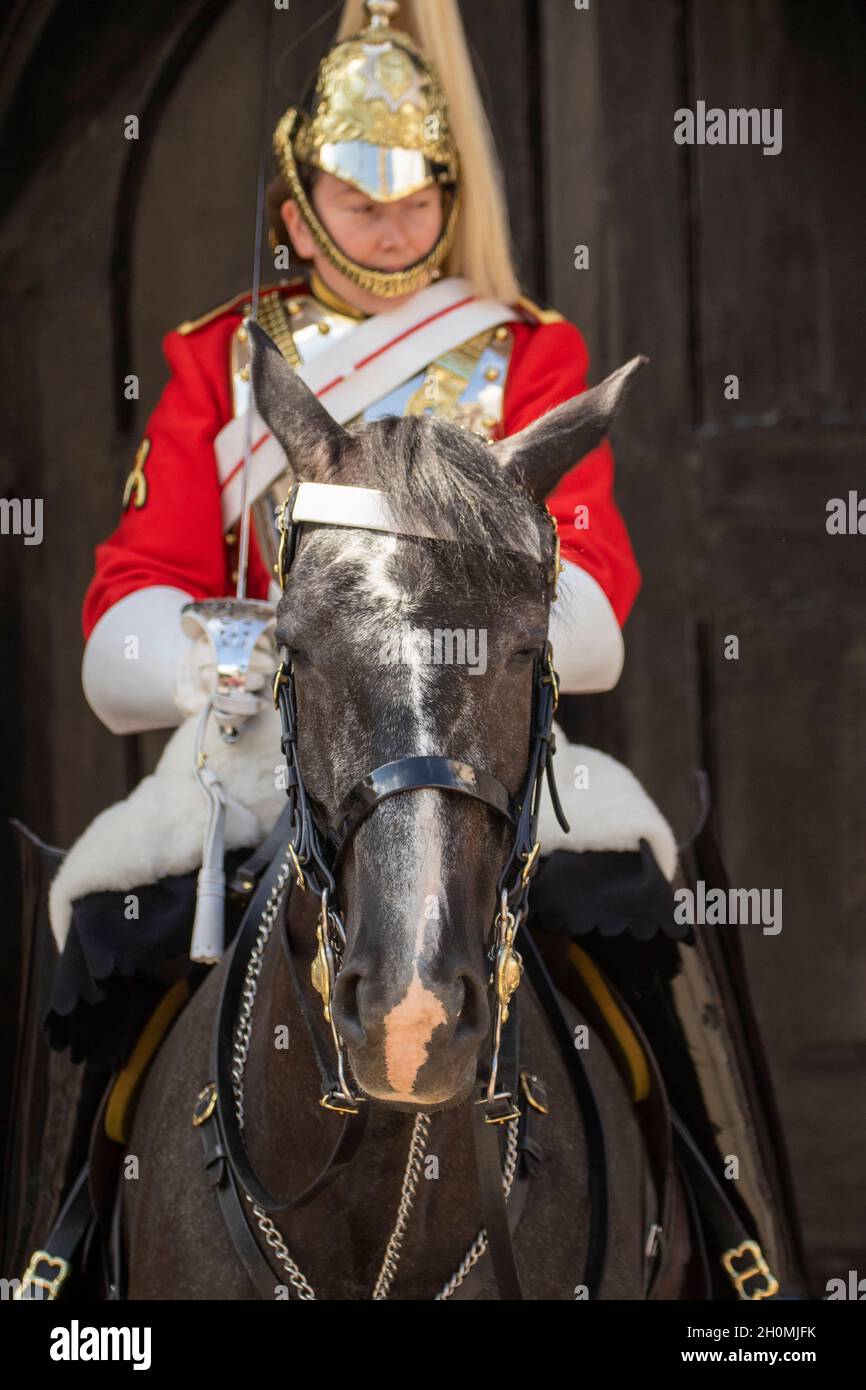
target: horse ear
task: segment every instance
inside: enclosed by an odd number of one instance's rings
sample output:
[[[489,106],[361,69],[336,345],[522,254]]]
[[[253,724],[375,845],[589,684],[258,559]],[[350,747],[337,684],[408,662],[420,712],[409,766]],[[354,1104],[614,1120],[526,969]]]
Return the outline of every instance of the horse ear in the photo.
[[[247,323],[252,353],[252,382],[256,407],[287,455],[291,471],[295,477],[323,481],[337,469],[340,452],[349,435],[329,413],[286,360],[275,343],[255,321]]]
[[[631,381],[637,372],[649,359],[637,355],[602,382],[550,411],[518,433],[494,444],[491,448],[499,463],[517,477],[532,497],[540,502],[546,498],[565,474],[606,436]]]

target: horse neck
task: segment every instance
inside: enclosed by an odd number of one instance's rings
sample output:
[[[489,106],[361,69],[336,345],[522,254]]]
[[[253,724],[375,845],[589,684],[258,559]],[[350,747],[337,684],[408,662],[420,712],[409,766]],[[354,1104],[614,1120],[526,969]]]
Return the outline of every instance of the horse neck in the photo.
[[[320,1107],[321,1082],[309,1036],[285,961],[278,923],[265,949],[254,1010],[252,1035],[244,1079],[245,1140],[254,1166],[271,1190],[285,1197],[306,1187],[327,1161],[338,1135],[340,1117]],[[348,1170],[306,1208],[273,1219],[286,1236],[292,1254],[321,1297],[369,1298],[395,1220],[415,1117],[374,1104],[361,1145]],[[436,1180],[418,1181],[414,1222],[425,1231],[423,1253],[407,1249],[400,1266],[401,1296],[432,1297],[430,1269],[444,1269],[446,1277],[478,1229],[479,1219],[470,1126],[465,1107],[433,1116],[428,1147],[440,1166]],[[315,947],[316,901],[297,891],[289,899],[289,934],[298,977],[312,1018],[331,1056],[321,1003],[310,982],[309,966]]]

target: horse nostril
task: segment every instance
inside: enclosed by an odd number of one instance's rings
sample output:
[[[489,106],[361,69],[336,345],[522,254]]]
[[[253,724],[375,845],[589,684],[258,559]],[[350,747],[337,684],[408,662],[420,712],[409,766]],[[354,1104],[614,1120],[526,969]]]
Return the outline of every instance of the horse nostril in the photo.
[[[351,967],[341,971],[336,983],[332,1005],[333,1016],[339,1033],[345,1041],[357,1046],[365,1041],[365,1032],[361,1022],[358,995],[358,990],[363,978],[361,971]]]
[[[484,988],[476,973],[469,971],[462,971],[455,982],[455,988],[463,990],[463,999],[460,1007],[455,1030],[455,1039],[463,1041],[478,1039],[486,1033],[489,1020]]]

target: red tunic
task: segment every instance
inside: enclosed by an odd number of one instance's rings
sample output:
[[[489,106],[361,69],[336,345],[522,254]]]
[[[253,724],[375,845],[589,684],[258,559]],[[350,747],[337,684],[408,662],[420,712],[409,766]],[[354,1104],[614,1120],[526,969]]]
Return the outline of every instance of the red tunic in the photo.
[[[142,469],[148,486],[144,506],[128,505],[115,532],[95,550],[95,572],[84,599],[82,622],[86,640],[103,613],[128,594],[151,585],[180,588],[196,600],[233,593],[233,555],[224,536],[213,440],[233,416],[229,362],[231,341],[242,317],[242,300],[189,333],[169,332],[162,344],[171,375],[144,431],[151,445]],[[558,523],[563,556],[587,570],[604,590],[622,626],[640,587],[640,576],[625,525],[613,498],[613,455],[606,442],[585,456],[560,482],[547,502]],[[513,347],[504,395],[502,433],[510,436],[550,409],[586,389],[589,357],[580,333],[570,322],[518,322],[512,323]],[[247,593],[253,599],[267,596],[269,577],[251,531]],[[588,526],[575,527],[576,507],[587,507]],[[298,293],[299,285],[287,285],[285,294]]]

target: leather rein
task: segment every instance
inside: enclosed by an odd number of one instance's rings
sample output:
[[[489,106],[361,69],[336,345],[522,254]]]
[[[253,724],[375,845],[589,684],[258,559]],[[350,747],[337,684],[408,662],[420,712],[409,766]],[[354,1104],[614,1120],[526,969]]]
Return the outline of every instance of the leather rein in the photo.
[[[197,1098],[193,1122],[200,1127],[207,1167],[236,1248],[263,1296],[274,1276],[250,1230],[240,1193],[263,1214],[295,1210],[308,1204],[343,1172],[360,1146],[370,1103],[352,1087],[344,1044],[333,1017],[332,1002],[346,944],[346,929],[336,886],[341,859],[359,826],[386,798],[415,790],[432,789],[473,797],[513,828],[511,844],[497,882],[497,910],[489,952],[494,1010],[489,1061],[479,1065],[477,1097],[472,1107],[476,1158],[489,1254],[501,1299],[522,1299],[511,1239],[521,1199],[506,1204],[500,1162],[499,1127],[520,1119],[519,1090],[532,1099],[519,1072],[519,1024],[514,996],[525,966],[514,942],[527,917],[530,882],[539,857],[538,817],[545,774],[558,822],[568,830],[553,778],[553,719],[559,696],[550,643],[545,638],[534,660],[529,759],[522,786],[516,798],[489,772],[449,757],[408,756],[377,767],[356,782],[323,828],[314,818],[298,757],[298,726],[292,661],[283,658],[274,678],[273,694],[281,719],[281,747],[285,758],[287,804],[265,847],[255,857],[260,866],[265,852],[273,852],[234,941],[217,1014],[213,1045],[213,1078]],[[238,1017],[249,994],[250,961],[260,968],[262,948],[279,913],[286,889],[294,886],[318,899],[317,946],[311,969],[312,984],[320,996],[331,1045],[324,1044],[299,981],[288,940],[288,909],[283,910],[283,951],[321,1076],[321,1106],[342,1116],[340,1132],[324,1168],[303,1191],[285,1200],[272,1193],[256,1174],[245,1148],[239,1104]],[[527,932],[521,941],[532,981],[552,1023],[584,1121],[589,1154],[590,1233],[584,1282],[591,1298],[597,1294],[603,1274],[607,1235],[607,1178],[604,1139],[597,1104],[551,982]],[[293,513],[301,484],[294,484],[278,513],[280,544],[276,571],[283,591],[297,551],[302,523]],[[555,521],[549,513],[553,538],[547,571],[549,603],[555,598],[560,555]],[[426,526],[394,528],[404,534],[431,535]],[[323,514],[324,523],[367,526],[365,521],[336,522]],[[374,519],[369,529],[389,529]],[[250,1018],[245,1023],[248,1047]]]

